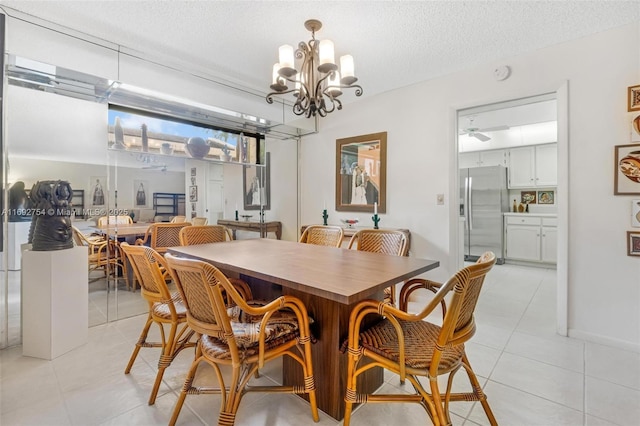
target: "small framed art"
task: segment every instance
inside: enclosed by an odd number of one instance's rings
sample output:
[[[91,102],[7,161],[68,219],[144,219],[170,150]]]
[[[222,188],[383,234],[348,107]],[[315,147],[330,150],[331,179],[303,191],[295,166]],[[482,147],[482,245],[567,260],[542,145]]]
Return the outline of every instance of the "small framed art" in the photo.
[[[627,246],[628,256],[640,256],[640,232],[636,231],[627,231]]]
[[[628,112],[635,111],[640,111],[640,85],[635,85],[637,86],[632,86],[628,87]]]

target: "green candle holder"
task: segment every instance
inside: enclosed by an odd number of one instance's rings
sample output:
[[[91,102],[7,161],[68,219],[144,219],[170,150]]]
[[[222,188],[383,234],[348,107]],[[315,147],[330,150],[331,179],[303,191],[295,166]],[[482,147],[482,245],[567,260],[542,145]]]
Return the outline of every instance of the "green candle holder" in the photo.
[[[239,220],[238,211],[239,210],[235,210],[235,220],[237,221]]]
[[[328,217],[328,214],[326,209],[324,209],[323,212],[322,216],[323,218],[323,225],[328,225],[327,221]]]
[[[374,229],[379,229],[378,224],[380,220],[378,214],[374,214],[372,217],[372,219],[374,223]]]

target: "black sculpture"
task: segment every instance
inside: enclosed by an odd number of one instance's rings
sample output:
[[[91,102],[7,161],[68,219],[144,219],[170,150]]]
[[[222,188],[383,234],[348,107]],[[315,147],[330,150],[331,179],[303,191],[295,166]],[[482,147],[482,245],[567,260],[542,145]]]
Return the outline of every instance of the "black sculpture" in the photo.
[[[31,189],[31,200],[33,216],[29,237],[29,241],[32,245],[32,251],[47,251],[68,249],[73,247],[72,230],[70,217],[71,213],[70,204],[72,197],[72,191],[69,182],[59,181],[38,181]]]
[[[26,191],[24,182],[19,181],[12,185],[8,192],[8,206],[9,204],[8,214],[10,223],[11,222],[31,221],[30,200]]]

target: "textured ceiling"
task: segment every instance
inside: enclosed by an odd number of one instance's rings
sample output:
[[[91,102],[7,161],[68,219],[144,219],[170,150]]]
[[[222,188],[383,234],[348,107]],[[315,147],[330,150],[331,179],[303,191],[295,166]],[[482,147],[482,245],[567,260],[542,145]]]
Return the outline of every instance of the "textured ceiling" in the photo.
[[[336,57],[349,52],[354,56],[357,76],[367,96],[524,53],[640,20],[640,1],[364,1],[335,2],[323,1],[0,1],[0,6],[10,15],[15,15],[12,9],[151,55],[171,58],[193,70],[207,70],[213,75],[240,82],[247,87],[267,92],[270,83],[272,66],[277,60],[277,48],[282,44],[294,45],[311,37],[302,24],[306,19],[320,19],[324,25],[316,38],[330,38],[335,42]],[[347,94],[345,102],[355,97]]]

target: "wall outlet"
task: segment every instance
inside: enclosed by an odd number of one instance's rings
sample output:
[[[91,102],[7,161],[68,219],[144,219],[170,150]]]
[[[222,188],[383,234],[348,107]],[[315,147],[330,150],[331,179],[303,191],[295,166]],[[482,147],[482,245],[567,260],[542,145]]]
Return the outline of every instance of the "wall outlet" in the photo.
[[[444,194],[437,194],[436,197],[436,205],[444,205]]]

